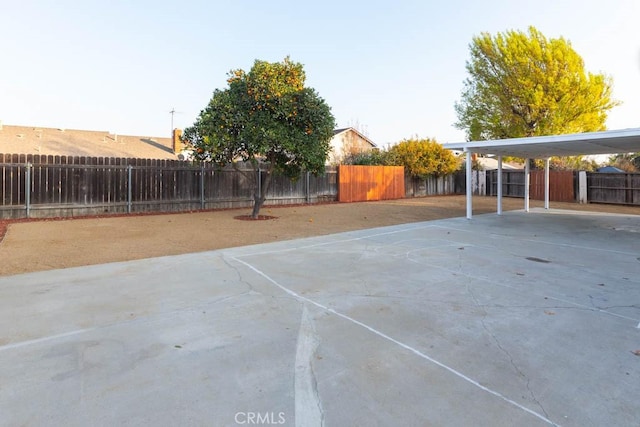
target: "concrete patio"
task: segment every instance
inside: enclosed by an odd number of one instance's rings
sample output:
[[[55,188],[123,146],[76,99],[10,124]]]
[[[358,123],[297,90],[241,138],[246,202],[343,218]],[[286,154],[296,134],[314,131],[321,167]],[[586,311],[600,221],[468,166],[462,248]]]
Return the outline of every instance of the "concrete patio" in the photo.
[[[410,224],[298,240],[178,256],[0,277],[0,425],[98,425],[247,425],[252,424],[352,426],[360,425],[453,426],[576,426],[635,425],[640,413],[640,260],[640,216],[535,209],[528,213],[520,211]]]

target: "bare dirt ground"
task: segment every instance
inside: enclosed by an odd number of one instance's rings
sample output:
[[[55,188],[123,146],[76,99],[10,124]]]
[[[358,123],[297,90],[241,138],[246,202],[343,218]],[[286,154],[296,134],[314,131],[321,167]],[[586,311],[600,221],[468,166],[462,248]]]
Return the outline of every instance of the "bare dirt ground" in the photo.
[[[155,215],[138,215],[96,218],[28,221],[0,221],[0,275],[11,275],[21,273],[195,252],[329,234],[376,227],[465,216],[465,196],[442,196],[377,202],[311,205],[288,207],[263,207],[261,214],[275,217],[274,219],[257,221],[241,221],[233,217],[249,213],[249,209],[227,210]],[[585,205],[551,202],[551,208],[610,212],[640,215],[640,207],[609,205]],[[474,215],[496,211],[496,198],[474,196]],[[523,199],[506,199],[502,202],[504,210],[523,209]],[[541,207],[543,202],[531,201],[531,207]]]

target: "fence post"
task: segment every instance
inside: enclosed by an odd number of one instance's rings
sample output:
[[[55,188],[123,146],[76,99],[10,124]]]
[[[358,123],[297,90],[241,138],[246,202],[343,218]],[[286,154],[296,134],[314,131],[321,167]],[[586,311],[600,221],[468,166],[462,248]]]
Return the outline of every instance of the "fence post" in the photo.
[[[257,194],[260,195],[262,194],[262,190],[261,188],[262,184],[261,175],[261,170],[259,165],[258,164],[257,173],[257,178],[256,176],[257,182]]]
[[[128,183],[127,190],[128,188],[127,201],[127,212],[131,214],[132,208],[132,169],[133,169],[132,165],[128,165]]]
[[[587,203],[587,175],[586,171],[579,171],[578,174],[578,202],[582,204]]]
[[[200,193],[201,203],[201,209],[205,209],[205,189],[204,191],[205,177],[204,179],[205,169],[204,164],[202,164],[201,167]]]
[[[471,171],[471,180],[469,181],[472,193],[475,194],[479,194],[477,193],[478,187],[478,171],[472,170]]]
[[[25,201],[26,217],[30,219],[31,201],[31,172],[32,164],[28,162],[25,165]]]
[[[632,180],[632,176],[630,173],[626,173],[625,176],[625,204],[633,204],[634,202],[633,197],[634,191],[633,193]]]
[[[306,174],[305,190],[306,194],[306,202],[309,204],[311,200],[310,191],[310,172],[307,171]]]
[[[479,170],[478,172],[477,170],[478,176],[478,181],[477,179],[478,189],[478,195],[482,196],[486,196],[486,171],[484,170]]]

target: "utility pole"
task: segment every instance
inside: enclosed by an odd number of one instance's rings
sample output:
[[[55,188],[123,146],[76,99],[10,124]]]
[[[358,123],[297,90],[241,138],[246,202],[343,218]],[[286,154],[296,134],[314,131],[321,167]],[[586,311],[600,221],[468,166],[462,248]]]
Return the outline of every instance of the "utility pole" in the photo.
[[[171,114],[171,127],[170,138],[173,138],[174,126],[174,116],[175,114],[179,114],[181,113],[180,111],[176,111],[175,108],[172,107],[171,111],[169,111],[169,114]]]
[[[171,129],[170,136],[173,137],[174,125],[174,115],[176,112],[174,107],[171,108],[173,109],[169,112],[171,115]]]

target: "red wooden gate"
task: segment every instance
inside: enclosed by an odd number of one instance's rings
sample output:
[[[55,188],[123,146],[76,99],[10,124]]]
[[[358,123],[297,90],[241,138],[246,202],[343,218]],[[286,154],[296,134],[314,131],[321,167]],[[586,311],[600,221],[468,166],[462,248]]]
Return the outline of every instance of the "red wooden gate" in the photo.
[[[549,197],[550,201],[565,202],[575,202],[574,179],[574,171],[549,171],[549,187],[550,193]],[[533,170],[530,176],[530,197],[534,200],[544,200],[545,191],[544,188],[544,170]]]
[[[404,168],[401,166],[371,166],[349,165],[339,165],[338,180],[339,184],[338,199],[341,202],[351,202],[381,200],[396,199],[404,198],[405,194],[404,181]]]

